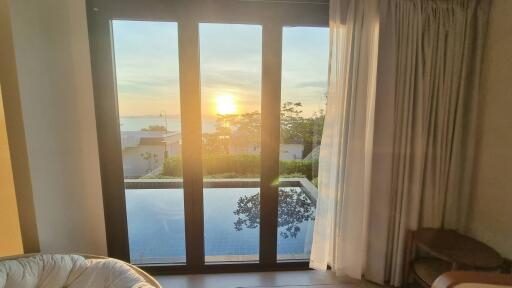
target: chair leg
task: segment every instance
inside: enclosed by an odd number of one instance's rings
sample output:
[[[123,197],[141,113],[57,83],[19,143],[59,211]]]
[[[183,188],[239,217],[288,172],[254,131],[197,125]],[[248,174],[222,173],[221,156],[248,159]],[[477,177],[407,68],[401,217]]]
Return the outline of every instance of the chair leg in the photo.
[[[406,231],[406,232],[404,260],[403,267],[403,276],[401,288],[406,288],[409,286],[410,276],[410,271],[413,254],[413,231],[409,230]]]
[[[504,262],[501,269],[501,273],[507,274],[511,274],[512,272],[512,261],[509,259],[504,259]]]

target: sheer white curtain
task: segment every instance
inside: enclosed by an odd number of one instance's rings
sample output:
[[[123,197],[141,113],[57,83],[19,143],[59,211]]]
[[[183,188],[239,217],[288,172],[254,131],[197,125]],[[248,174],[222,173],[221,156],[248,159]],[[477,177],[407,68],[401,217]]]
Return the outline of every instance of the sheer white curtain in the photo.
[[[345,275],[357,278],[362,276],[366,257],[368,217],[370,167],[372,151],[373,117],[378,39],[378,0],[330,0],[330,51],[329,86],[325,123],[320,153],[319,178],[319,191],[310,266],[316,269],[326,269],[329,265],[339,275]]]

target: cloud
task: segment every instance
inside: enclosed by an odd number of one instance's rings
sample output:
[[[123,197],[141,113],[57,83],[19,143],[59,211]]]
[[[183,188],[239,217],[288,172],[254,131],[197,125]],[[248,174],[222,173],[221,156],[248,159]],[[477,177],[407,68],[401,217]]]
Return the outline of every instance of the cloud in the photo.
[[[170,113],[179,114],[179,61],[177,39],[177,25],[173,24],[142,21],[114,21],[115,54],[120,113],[130,115],[155,114],[164,107]],[[203,106],[213,105],[211,101],[220,93],[230,93],[236,96],[241,109],[250,111],[261,108],[262,50],[261,26],[224,24],[200,24],[201,72],[201,86]],[[285,28],[283,36],[283,85],[282,93],[283,101],[299,101],[313,107],[325,93],[327,81],[328,35],[325,29],[303,28]]]

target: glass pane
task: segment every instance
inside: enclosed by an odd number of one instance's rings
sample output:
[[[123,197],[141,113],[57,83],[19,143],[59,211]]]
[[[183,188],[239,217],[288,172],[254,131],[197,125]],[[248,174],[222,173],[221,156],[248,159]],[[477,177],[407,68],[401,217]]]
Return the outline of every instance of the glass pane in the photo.
[[[327,88],[329,33],[327,28],[295,27],[283,29],[282,89],[280,163],[280,183],[279,194],[277,260],[291,260],[308,259],[310,255],[317,193],[318,158],[323,125]]]
[[[130,252],[131,262],[139,264],[158,263],[185,263],[184,202],[183,198],[181,156],[181,132],[177,24],[166,22],[122,21],[115,20],[113,24],[113,32],[120,128],[125,186]]]
[[[259,230],[260,154],[261,60],[262,54],[261,26],[226,24],[200,24],[201,78],[202,104],[203,141],[204,201],[205,248],[206,262],[241,261],[254,261],[259,259]]]

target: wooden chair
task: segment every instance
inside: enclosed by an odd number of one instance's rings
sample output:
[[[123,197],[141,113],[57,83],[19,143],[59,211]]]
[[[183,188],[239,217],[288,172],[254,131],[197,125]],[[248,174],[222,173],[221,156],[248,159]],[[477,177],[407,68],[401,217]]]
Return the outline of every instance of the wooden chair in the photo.
[[[512,274],[512,260],[508,259],[505,258],[502,267],[501,272],[505,274]]]
[[[407,231],[405,252],[404,259],[402,287],[408,287],[411,282],[422,287],[431,287],[435,280],[441,275],[447,272],[455,270],[473,270],[498,271],[502,269],[503,265],[503,258],[494,250],[490,247],[476,240],[464,235],[460,234],[453,230],[449,230],[426,228]]]

